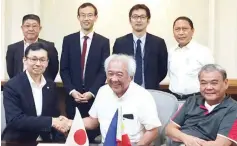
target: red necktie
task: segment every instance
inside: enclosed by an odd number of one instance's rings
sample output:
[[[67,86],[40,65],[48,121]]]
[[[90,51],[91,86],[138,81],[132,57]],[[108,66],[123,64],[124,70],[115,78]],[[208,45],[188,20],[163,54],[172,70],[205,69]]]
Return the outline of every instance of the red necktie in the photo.
[[[83,48],[81,56],[81,72],[82,78],[83,80],[83,75],[85,67],[85,60],[87,48],[87,40],[89,37],[88,36],[84,36]]]

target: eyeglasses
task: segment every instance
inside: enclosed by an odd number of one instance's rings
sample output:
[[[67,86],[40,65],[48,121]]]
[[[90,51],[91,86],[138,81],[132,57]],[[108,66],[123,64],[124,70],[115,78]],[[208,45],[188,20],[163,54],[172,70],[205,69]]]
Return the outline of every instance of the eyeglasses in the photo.
[[[87,17],[88,19],[92,19],[94,16],[95,15],[90,13],[88,14],[81,14],[78,16],[84,19]]]
[[[41,26],[37,25],[23,25],[24,28],[28,29],[33,28],[34,30],[39,28]]]
[[[137,19],[141,18],[139,19],[143,21],[147,19],[147,16],[143,15],[139,16],[137,15],[133,15],[130,17],[134,20],[139,20]]]
[[[48,59],[44,58],[38,58],[34,57],[32,58],[30,57],[25,57],[30,60],[31,63],[36,64],[38,61],[43,64],[44,63],[48,62]]]

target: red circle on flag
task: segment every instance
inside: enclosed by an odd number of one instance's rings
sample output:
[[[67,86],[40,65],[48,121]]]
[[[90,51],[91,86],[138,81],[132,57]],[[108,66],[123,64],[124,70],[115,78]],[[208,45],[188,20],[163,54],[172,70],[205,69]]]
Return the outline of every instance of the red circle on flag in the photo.
[[[74,141],[79,145],[84,145],[85,144],[87,139],[85,130],[81,129],[77,130],[74,134]]]

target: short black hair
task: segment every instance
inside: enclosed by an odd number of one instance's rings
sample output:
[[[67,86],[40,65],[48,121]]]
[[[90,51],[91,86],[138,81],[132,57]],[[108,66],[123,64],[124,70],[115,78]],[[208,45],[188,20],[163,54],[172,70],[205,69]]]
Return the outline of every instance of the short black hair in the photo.
[[[30,19],[35,20],[40,24],[40,20],[39,16],[38,16],[34,14],[28,14],[24,16],[22,20],[22,26],[26,20]]]
[[[184,20],[188,22],[192,30],[193,29],[194,29],[193,23],[191,19],[185,16],[181,16],[177,18],[176,18],[173,24],[173,29],[175,25],[175,23],[179,20]]]
[[[37,42],[35,43],[30,44],[27,48],[26,48],[24,56],[27,57],[29,53],[30,49],[32,51],[42,50],[45,50],[47,52],[47,56],[49,59],[48,50],[48,45],[42,42]]]
[[[135,10],[142,9],[146,11],[146,13],[148,20],[151,18],[151,14],[149,8],[144,4],[138,4],[134,5],[130,10],[129,13],[129,17],[131,20],[132,12]]]
[[[94,15],[97,16],[98,15],[98,11],[96,7],[94,7],[96,6],[91,3],[87,2],[88,3],[83,3],[83,4],[79,6],[77,13],[77,16],[79,16],[79,10],[86,7],[93,7],[94,11]]]

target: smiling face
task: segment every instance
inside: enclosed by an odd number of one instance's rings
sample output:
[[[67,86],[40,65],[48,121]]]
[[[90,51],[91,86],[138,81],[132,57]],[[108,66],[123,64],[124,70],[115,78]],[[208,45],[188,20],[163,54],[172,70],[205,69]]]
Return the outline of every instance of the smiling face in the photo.
[[[26,19],[28,20],[24,21],[23,25],[21,26],[24,37],[25,40],[28,41],[36,41],[38,37],[41,30],[41,26],[40,26],[39,22],[33,19]]]
[[[200,91],[202,95],[209,104],[212,105],[219,103],[220,103],[225,96],[225,91],[227,90],[228,86],[228,81],[227,79],[223,79],[223,77],[221,73],[217,71],[202,71],[199,78],[200,84]]]
[[[38,50],[32,51],[31,49],[26,57],[24,57],[24,64],[26,65],[27,71],[31,74],[29,75],[36,76],[41,76],[45,71],[48,65],[48,56],[47,51],[46,51],[42,49]]]
[[[120,97],[126,92],[132,79],[131,78],[128,73],[128,65],[121,61],[111,61],[108,66],[107,77],[108,84],[112,89],[117,96]]]
[[[79,11],[78,19],[80,23],[82,30],[87,31],[91,31],[93,29],[94,23],[95,23],[97,19],[97,15],[95,14],[95,10],[92,6],[88,6],[84,8],[80,8]]]
[[[180,48],[181,47],[185,46],[191,41],[194,31],[193,27],[192,29],[188,21],[180,19],[181,20],[177,20],[174,25],[173,30],[174,37],[179,44]]]

